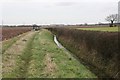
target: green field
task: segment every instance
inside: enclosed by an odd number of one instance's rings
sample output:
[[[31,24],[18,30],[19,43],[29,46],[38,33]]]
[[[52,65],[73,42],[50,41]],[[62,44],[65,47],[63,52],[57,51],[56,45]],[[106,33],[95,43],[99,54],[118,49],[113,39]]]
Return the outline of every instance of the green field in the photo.
[[[50,31],[43,29],[42,30],[35,32],[37,31],[33,31],[21,38],[14,43],[7,49],[6,50],[3,55],[3,78],[96,78],[97,76],[93,73],[85,66],[82,64],[70,54],[63,49],[60,49],[55,43],[53,39],[53,35]]]
[[[90,28],[78,28],[76,29],[84,30],[97,31],[103,31],[114,32],[118,32],[118,27],[92,27]]]

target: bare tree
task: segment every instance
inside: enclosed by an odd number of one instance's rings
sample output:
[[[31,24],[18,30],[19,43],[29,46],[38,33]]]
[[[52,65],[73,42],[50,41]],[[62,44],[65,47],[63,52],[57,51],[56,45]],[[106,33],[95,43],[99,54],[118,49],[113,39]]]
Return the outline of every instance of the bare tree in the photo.
[[[114,22],[117,21],[118,15],[119,14],[114,14],[107,16],[105,20],[111,22],[110,25],[110,27],[113,27],[114,26]]]

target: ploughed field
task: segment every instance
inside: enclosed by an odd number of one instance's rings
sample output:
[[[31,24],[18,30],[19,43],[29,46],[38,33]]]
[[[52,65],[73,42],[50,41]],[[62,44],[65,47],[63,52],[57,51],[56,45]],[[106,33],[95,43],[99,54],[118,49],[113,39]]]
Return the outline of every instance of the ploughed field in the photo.
[[[30,31],[30,29],[24,28],[14,29],[16,28],[10,29],[3,29],[3,35],[4,37],[2,43],[3,43],[2,46],[3,47],[2,52],[2,63],[3,61],[2,68],[2,77],[5,78],[95,78],[97,77],[94,73],[90,71],[88,66],[83,65],[81,62],[68,52],[64,49],[57,46],[54,41],[54,35],[49,31],[45,29],[42,29],[38,31]],[[7,39],[9,40],[4,40]],[[21,32],[22,31],[24,32]],[[24,34],[21,34],[22,33]],[[9,37],[6,37],[7,36]],[[14,37],[15,36],[17,37]]]
[[[1,28],[0,31],[0,37],[2,34],[2,40],[6,40],[19,35],[26,32],[31,30],[31,28],[27,28],[23,27],[24,28],[19,27],[21,28],[17,27],[13,27],[15,28],[9,27],[10,28],[6,27],[5,28]]]

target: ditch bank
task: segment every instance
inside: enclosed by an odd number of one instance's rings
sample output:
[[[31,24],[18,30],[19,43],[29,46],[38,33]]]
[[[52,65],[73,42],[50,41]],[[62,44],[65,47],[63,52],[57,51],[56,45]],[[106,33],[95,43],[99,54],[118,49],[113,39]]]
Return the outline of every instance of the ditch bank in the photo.
[[[92,71],[98,75],[98,77],[103,78],[119,78],[120,74],[119,65],[120,67],[119,61],[120,53],[118,43],[118,36],[119,36],[117,32],[111,33],[113,32],[107,32],[91,31],[87,31],[79,30],[64,28],[49,28],[50,31],[57,36],[59,42],[67,49],[72,53],[75,55],[87,65],[89,66]]]

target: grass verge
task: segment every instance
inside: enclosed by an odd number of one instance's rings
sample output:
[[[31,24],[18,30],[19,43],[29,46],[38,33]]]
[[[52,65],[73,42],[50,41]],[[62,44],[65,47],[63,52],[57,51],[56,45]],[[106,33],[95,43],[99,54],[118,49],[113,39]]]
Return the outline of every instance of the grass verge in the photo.
[[[18,40],[23,36],[27,34],[25,33],[23,33],[23,34],[16,37],[10,39],[2,42],[2,53],[3,55],[5,51],[11,46]]]
[[[9,73],[11,74],[6,75],[6,77],[11,78],[26,78],[27,74],[27,70],[29,65],[29,61],[31,60],[32,52],[31,54],[32,43],[34,39],[34,38],[37,33],[35,33],[29,40],[27,43],[26,47],[23,51],[22,55],[19,55],[18,59],[16,61],[16,65],[17,65],[15,69],[14,68],[13,72]]]
[[[31,59],[29,68],[28,73],[28,77],[31,78],[96,78],[96,76],[86,67],[70,55],[66,55],[68,54],[62,49],[58,48],[58,46],[54,43],[53,38],[53,34],[47,30],[44,29],[42,30],[41,31],[38,35],[37,34],[33,42],[32,48],[32,52],[33,54]],[[51,63],[49,67],[47,66],[49,65],[45,64],[46,58],[46,54],[47,56],[48,54],[51,61],[47,64]],[[53,66],[54,63],[54,68]]]
[[[32,44],[34,39],[37,34],[38,33],[34,34],[32,38],[28,41],[27,45],[23,52],[23,53],[19,58],[17,64],[18,62],[18,67],[16,71],[18,75],[17,76],[17,77],[22,78],[26,78],[27,77],[27,73],[29,65],[29,63],[31,59],[32,54],[31,50],[32,48]]]

